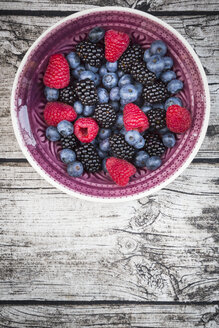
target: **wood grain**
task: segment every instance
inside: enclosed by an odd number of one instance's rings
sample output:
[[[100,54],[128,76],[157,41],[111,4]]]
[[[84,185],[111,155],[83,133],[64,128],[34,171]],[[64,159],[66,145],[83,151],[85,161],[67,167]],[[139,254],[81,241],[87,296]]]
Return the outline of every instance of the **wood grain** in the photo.
[[[218,10],[218,4],[216,0],[209,0],[207,5],[205,0],[199,0],[197,5],[197,0],[185,0],[183,1],[169,0],[111,0],[110,2],[107,0],[94,0],[90,1],[74,0],[55,0],[57,1],[49,0],[42,0],[36,1],[32,0],[26,1],[24,0],[12,1],[0,0],[0,8],[3,10],[15,10],[44,11],[69,11],[69,12],[92,8],[99,6],[118,6],[134,8],[149,12],[152,11],[162,12],[163,11],[169,11],[182,12],[191,11],[195,10],[196,12],[209,10],[211,11]]]
[[[219,9],[216,1],[194,1],[155,0],[151,1],[117,0],[110,1],[110,5],[118,5],[137,8],[144,11],[157,12],[168,23],[178,30],[190,43],[200,57],[208,78],[211,95],[211,112],[210,123],[205,140],[195,160],[184,173],[166,188],[155,195],[125,204],[103,204],[84,202],[61,193],[46,182],[27,163],[16,142],[10,121],[9,98],[15,73],[25,53],[31,45],[44,30],[69,13],[97,6],[109,5],[109,1],[94,0],[90,1],[33,0],[29,1],[0,1],[1,14],[0,25],[0,63],[1,67],[0,84],[0,141],[0,184],[1,188],[0,203],[0,300],[61,301],[83,302],[77,305],[23,305],[19,306],[6,304],[0,307],[0,328],[48,327],[81,328],[89,327],[148,328],[216,328],[219,324],[219,313],[218,306],[204,302],[214,302],[218,301],[219,287],[218,244],[219,240],[218,223],[218,130],[218,82],[219,68],[217,40],[219,15],[209,14]],[[199,304],[178,304],[166,302],[202,302]],[[139,302],[135,304],[122,304],[122,302]],[[153,302],[151,304],[140,304],[140,302]],[[154,304],[163,300],[165,304]],[[195,9],[194,15],[189,13]]]
[[[25,163],[6,163],[2,166],[0,182],[2,186],[1,201],[1,209],[2,215],[0,233],[1,237],[0,282],[0,299],[5,300],[55,300],[92,301],[107,300],[150,301],[214,301],[218,299],[218,251],[217,244],[219,239],[218,230],[218,192],[217,179],[219,169],[208,164],[193,164],[174,182],[167,188],[154,195],[138,201],[112,205],[84,202],[68,196],[54,189],[43,180]]]
[[[14,76],[21,60],[25,53],[36,38],[47,28],[59,20],[61,17],[32,17],[10,16],[2,16],[0,23],[0,62],[1,66],[0,87],[1,106],[0,109],[1,125],[0,134],[0,158],[24,158],[16,141],[11,124],[9,96],[11,92]],[[219,114],[218,110],[219,96],[218,90],[219,88],[219,66],[217,42],[219,31],[219,16],[201,16],[171,17],[164,16],[163,19],[177,29],[190,43],[199,56],[207,74],[211,95],[211,113],[209,126],[206,138],[196,158],[219,158],[219,148],[218,135],[219,131],[218,120]],[[7,133],[7,138],[4,137]]]
[[[176,306],[168,305],[135,305],[119,306],[113,305],[109,306],[100,304],[98,308],[90,305],[78,306],[21,306],[6,306],[0,307],[0,328],[32,328],[41,327],[52,328],[56,327],[69,328],[86,328],[90,327],[105,328],[110,328],[114,327],[119,328],[192,328],[217,328],[219,323],[219,314],[218,307],[214,305],[208,306],[180,305]]]

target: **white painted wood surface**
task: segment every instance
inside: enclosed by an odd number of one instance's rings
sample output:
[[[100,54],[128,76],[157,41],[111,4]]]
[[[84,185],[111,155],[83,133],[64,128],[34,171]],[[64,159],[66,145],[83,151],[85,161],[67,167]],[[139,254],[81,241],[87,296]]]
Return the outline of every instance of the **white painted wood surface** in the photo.
[[[218,90],[219,61],[218,50],[218,26],[219,16],[213,12],[218,9],[217,1],[189,1],[177,2],[172,0],[146,1],[110,1],[110,5],[132,6],[145,10],[155,12],[185,36],[200,57],[208,78],[211,95],[211,118],[206,138],[195,160],[183,174],[165,189],[152,196],[125,204],[110,205],[85,202],[70,197],[53,188],[38,175],[26,161],[15,140],[10,119],[9,104],[10,93],[15,73],[23,56],[29,47],[44,30],[56,22],[66,13],[94,6],[105,5],[105,1],[46,1],[0,1],[0,62],[1,66],[0,85],[0,163],[1,167],[0,176],[1,195],[0,210],[0,328],[53,327],[119,327],[184,328],[197,327],[214,328],[219,325],[218,298],[219,273],[218,264],[218,177],[219,173],[218,162],[218,105],[219,101]],[[52,304],[42,303],[49,300]],[[60,301],[72,303],[55,303]]]
[[[195,12],[204,11],[211,11],[218,10],[218,2],[215,0],[209,0],[207,4],[205,0],[186,0],[182,1],[172,0],[109,0],[90,0],[86,1],[78,0],[37,0],[39,1],[31,0],[18,0],[13,1],[1,0],[0,3],[2,10],[13,10],[46,11],[61,11],[59,12],[68,11],[78,11],[86,9],[93,8],[99,6],[118,6],[134,8],[150,11],[165,11],[176,12],[197,11]]]
[[[53,328],[57,327],[70,328],[110,328],[114,327],[119,328],[208,328],[217,328],[219,324],[219,320],[218,307],[214,305],[208,306],[180,305],[176,306],[166,305],[129,305],[117,306],[119,305],[109,306],[100,304],[97,308],[88,305],[66,306],[36,306],[5,306],[0,309],[0,328],[33,328],[40,327]]]

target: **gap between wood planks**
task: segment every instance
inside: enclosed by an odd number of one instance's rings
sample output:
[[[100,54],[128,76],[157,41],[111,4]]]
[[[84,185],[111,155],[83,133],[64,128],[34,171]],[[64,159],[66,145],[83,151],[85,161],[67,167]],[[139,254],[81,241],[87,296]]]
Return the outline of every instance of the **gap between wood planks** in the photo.
[[[71,10],[61,11],[57,10],[53,11],[41,10],[34,11],[28,10],[0,10],[0,16],[6,15],[27,16],[44,16],[53,17],[58,16],[63,17],[79,12],[77,11],[69,11]],[[164,16],[194,16],[199,16],[204,15],[206,16],[219,15],[219,11],[191,11],[193,10],[177,12],[178,11],[161,11],[163,12],[157,11],[148,11],[143,9],[145,8],[136,8],[140,11],[146,12],[152,15],[161,17]],[[99,8],[101,7],[96,7]]]

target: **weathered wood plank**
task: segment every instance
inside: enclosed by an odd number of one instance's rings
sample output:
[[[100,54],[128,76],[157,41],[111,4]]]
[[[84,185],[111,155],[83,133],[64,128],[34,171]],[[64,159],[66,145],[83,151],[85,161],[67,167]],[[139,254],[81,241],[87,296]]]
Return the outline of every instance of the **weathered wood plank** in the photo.
[[[79,11],[85,9],[93,8],[96,6],[119,6],[126,7],[135,8],[150,12],[151,11],[174,11],[178,12],[183,11],[204,11],[208,10],[211,11],[218,10],[218,4],[216,0],[211,0],[206,4],[206,0],[200,0],[197,6],[197,1],[193,0],[186,0],[182,2],[174,0],[163,0],[159,1],[153,0],[148,1],[144,0],[94,0],[90,1],[74,0],[57,1],[47,0],[34,1],[34,0],[27,1],[23,0],[13,1],[6,1],[2,0],[4,1],[0,1],[0,8],[3,10],[16,10],[45,11]]]
[[[211,301],[218,300],[218,236],[218,168],[204,164],[200,165],[193,164],[174,182],[168,187],[156,194],[137,201],[110,206],[106,204],[91,203],[72,198],[51,187],[43,180],[25,162],[8,165],[2,166],[0,182],[2,186],[1,198],[0,259],[0,299],[17,300],[15,299],[62,300],[87,301],[93,300],[180,301]]]
[[[168,305],[141,305],[113,306],[100,305],[97,307],[89,305],[83,306],[21,306],[4,306],[0,307],[0,328],[20,328],[43,327],[52,328],[56,327],[69,328],[82,328],[95,327],[110,328],[114,327],[119,328],[193,328],[214,328],[218,327],[219,319],[218,307],[214,305],[208,306],[181,305],[176,306]]]
[[[1,119],[0,138],[2,141],[0,145],[0,158],[24,158],[16,142],[11,124],[9,106],[9,98],[14,77],[18,66],[23,56],[33,42],[46,28],[59,20],[59,17],[47,17],[46,19],[42,17],[28,17],[6,16],[2,16],[0,24],[0,61],[2,68],[2,73],[0,77],[0,92],[1,102],[0,115]],[[162,18],[174,27],[187,38],[199,56],[207,73],[210,87],[212,104],[210,122],[207,136],[197,156],[199,158],[218,158],[218,152],[219,148],[218,141],[218,101],[219,103],[218,84],[219,67],[218,56],[217,39],[219,34],[218,31],[218,17],[213,16],[209,17],[205,16],[192,17],[165,17]],[[4,137],[7,133],[7,138]]]

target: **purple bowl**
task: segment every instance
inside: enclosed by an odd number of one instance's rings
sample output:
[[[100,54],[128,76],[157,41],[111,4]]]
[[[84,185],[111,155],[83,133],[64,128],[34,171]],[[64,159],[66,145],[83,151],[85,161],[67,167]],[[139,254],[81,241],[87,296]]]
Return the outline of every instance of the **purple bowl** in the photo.
[[[32,166],[49,182],[59,189],[71,195],[84,199],[108,202],[121,201],[139,198],[151,194],[165,186],[172,181],[185,169],[195,156],[204,138],[208,123],[210,108],[210,99],[206,76],[199,60],[192,48],[182,36],[170,26],[159,19],[136,10],[117,7],[104,7],[99,9],[88,10],[69,16],[50,28],[39,37],[31,47],[22,61],[15,78],[11,99],[11,112],[14,130],[21,149]],[[113,182],[107,173],[85,174],[79,178],[72,178],[67,174],[65,165],[59,159],[58,154],[59,148],[56,143],[49,142],[45,136],[46,125],[43,119],[43,112],[46,100],[43,94],[43,76],[50,56],[55,53],[62,53],[66,54],[72,50],[77,43],[85,38],[89,30],[98,25],[107,29],[111,28],[123,31],[129,34],[132,40],[146,48],[156,39],[162,39],[168,46],[169,55],[174,59],[174,69],[177,75],[184,83],[184,89],[179,95],[183,101],[183,105],[192,112],[192,126],[186,133],[179,136],[176,145],[173,149],[168,149],[164,157],[162,166],[155,171],[149,171],[145,169],[141,169],[130,179],[130,183],[125,187],[119,187]]]

